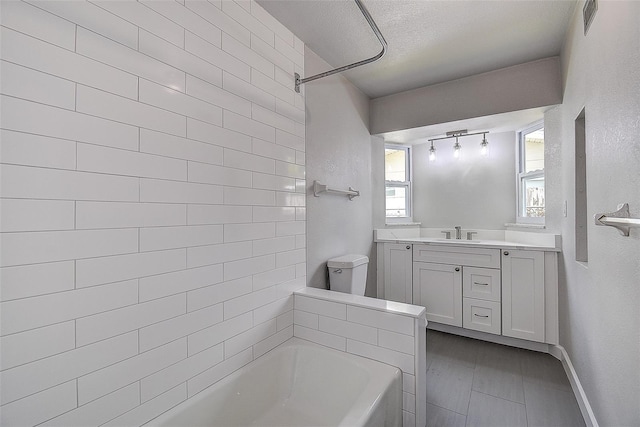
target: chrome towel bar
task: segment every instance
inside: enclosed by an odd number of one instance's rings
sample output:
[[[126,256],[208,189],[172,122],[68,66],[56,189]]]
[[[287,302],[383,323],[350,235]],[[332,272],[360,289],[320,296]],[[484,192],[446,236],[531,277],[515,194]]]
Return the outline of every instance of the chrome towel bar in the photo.
[[[601,226],[610,226],[618,229],[623,236],[629,236],[630,228],[635,227],[640,227],[640,218],[630,218],[629,207],[628,203],[618,205],[617,211],[609,213],[603,213],[595,214],[594,217],[595,224]]]
[[[353,198],[359,196],[360,192],[356,190],[351,187],[347,190],[340,190],[329,188],[327,185],[321,184],[318,181],[314,180],[313,188],[313,192],[315,197],[319,197],[319,194],[324,192],[345,195],[349,196],[349,200],[353,200]]]

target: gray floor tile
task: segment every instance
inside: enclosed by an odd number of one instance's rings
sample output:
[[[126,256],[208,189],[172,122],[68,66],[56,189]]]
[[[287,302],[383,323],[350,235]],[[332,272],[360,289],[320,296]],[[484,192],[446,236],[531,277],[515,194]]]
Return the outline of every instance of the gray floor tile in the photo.
[[[427,403],[427,418],[426,427],[465,427],[466,421],[466,416],[457,413],[431,404]]]
[[[438,347],[442,345],[443,337],[444,334],[437,331],[427,330],[426,338],[426,348],[427,364],[426,368],[428,369],[437,352]]]
[[[426,376],[427,388],[427,402],[461,414],[466,414],[473,380],[474,369],[461,364],[449,361],[441,358],[436,358],[431,364]]]
[[[429,330],[427,334],[427,417],[429,426],[463,425],[466,414],[466,426],[489,426],[494,427],[527,425],[532,426],[585,426],[584,421],[561,363],[550,355],[457,336]]]
[[[476,359],[476,364],[481,366],[496,367],[514,374],[521,375],[521,363],[522,357],[525,352],[521,349],[488,342],[481,342],[477,345],[478,349]]]
[[[522,376],[496,367],[477,365],[475,369],[472,389],[479,392],[501,398],[520,403],[525,403],[524,396],[523,381]]]
[[[522,356],[521,350],[511,347],[490,343],[480,343],[476,360],[476,365],[474,375],[473,390],[490,395],[520,403],[524,403],[523,379],[521,373],[520,360]]]
[[[453,362],[464,365],[471,368],[475,367],[479,341],[464,337],[449,334],[439,333],[442,335],[437,338],[437,343],[432,350],[433,359],[440,358],[444,358]]]
[[[538,383],[525,382],[524,384],[526,409],[528,421],[530,427],[546,426],[552,427],[565,426],[586,426],[573,392],[564,391],[554,387],[547,387],[543,386]]]
[[[471,394],[469,409],[467,416],[467,427],[475,426],[498,427],[527,427],[527,421],[525,405],[509,401],[473,391]]]
[[[571,392],[572,390],[561,362],[548,354],[531,351],[523,351],[523,355],[521,359],[521,367],[524,381],[539,384],[546,387],[552,387]]]

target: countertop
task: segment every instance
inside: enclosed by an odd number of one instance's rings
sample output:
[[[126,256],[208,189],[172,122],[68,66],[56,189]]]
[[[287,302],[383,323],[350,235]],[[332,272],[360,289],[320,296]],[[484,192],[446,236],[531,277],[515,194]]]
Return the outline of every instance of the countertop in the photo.
[[[513,249],[560,252],[560,246],[558,241],[553,239],[544,239],[539,235],[530,239],[527,238],[529,233],[519,233],[517,236],[521,241],[500,240],[479,238],[475,240],[435,238],[436,237],[400,236],[395,233],[387,233],[386,230],[377,230],[374,236],[374,242],[379,243],[399,243],[422,244],[447,247],[463,247],[467,248],[472,247],[502,249]],[[532,240],[528,242],[525,240]]]

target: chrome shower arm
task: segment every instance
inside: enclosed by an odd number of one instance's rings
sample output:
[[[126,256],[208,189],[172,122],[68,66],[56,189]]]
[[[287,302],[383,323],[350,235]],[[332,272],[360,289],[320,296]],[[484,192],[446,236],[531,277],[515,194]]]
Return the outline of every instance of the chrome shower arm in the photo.
[[[295,90],[298,94],[300,91],[300,85],[307,83],[311,81],[325,77],[364,65],[371,63],[383,57],[387,49],[387,43],[375,22],[364,5],[362,4],[361,0],[354,0],[372,29],[382,46],[382,50],[376,55],[370,58],[347,65],[312,76],[304,78],[301,78],[298,73],[294,73],[295,83]]]

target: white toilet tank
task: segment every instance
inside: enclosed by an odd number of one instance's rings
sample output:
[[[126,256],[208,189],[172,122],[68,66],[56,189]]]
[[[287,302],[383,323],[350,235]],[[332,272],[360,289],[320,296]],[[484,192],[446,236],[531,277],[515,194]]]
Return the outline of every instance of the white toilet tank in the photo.
[[[364,295],[366,286],[367,268],[369,260],[367,256],[355,254],[350,254],[328,260],[327,264],[329,272],[330,286],[330,290],[358,295]]]

